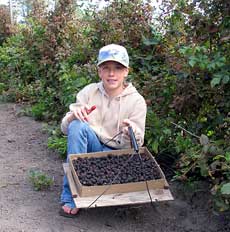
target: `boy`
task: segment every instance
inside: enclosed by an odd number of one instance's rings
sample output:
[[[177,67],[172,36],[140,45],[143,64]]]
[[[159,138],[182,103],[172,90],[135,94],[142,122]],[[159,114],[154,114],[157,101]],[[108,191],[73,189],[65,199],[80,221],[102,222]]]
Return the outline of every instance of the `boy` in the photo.
[[[129,59],[127,51],[122,45],[111,44],[101,48],[98,57],[98,74],[101,80],[99,83],[92,83],[83,88],[77,95],[76,103],[70,105],[70,110],[63,119],[61,125],[62,132],[68,135],[68,154],[88,153],[93,152],[106,151],[114,149],[119,149],[130,148],[130,138],[128,132],[128,126],[132,126],[137,142],[139,146],[143,145],[144,139],[146,112],[147,108],[144,98],[140,95],[132,84],[125,81],[129,71]],[[63,216],[72,217],[76,216],[79,210],[75,205],[71,194],[66,176],[64,178],[63,189],[61,197],[62,207],[60,213]]]

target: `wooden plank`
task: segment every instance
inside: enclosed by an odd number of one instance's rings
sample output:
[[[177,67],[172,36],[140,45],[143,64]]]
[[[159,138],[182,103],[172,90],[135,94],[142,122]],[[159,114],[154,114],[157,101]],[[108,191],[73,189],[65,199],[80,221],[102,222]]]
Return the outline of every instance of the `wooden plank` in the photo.
[[[76,198],[78,194],[75,183],[74,182],[72,174],[69,168],[69,164],[67,163],[63,163],[63,168],[68,180],[70,188],[72,195],[73,198]]]
[[[139,192],[134,192],[117,194],[105,195],[101,196],[96,202],[93,201],[95,201],[97,197],[80,197],[74,198],[74,202],[75,202],[77,208],[89,208],[100,207],[110,206],[121,205],[130,205],[147,203],[151,203],[151,200],[149,196],[147,191],[143,191]],[[169,189],[160,189],[156,190],[150,190],[151,198],[152,198],[152,202],[161,201],[168,201],[173,200],[173,197]]]
[[[68,181],[69,181],[70,189],[74,199],[77,208],[88,208],[101,207],[109,206],[122,205],[129,205],[146,203],[150,203],[152,198],[152,202],[161,201],[168,201],[173,200],[173,197],[169,189],[151,189],[149,192],[151,196],[151,200],[147,191],[134,192],[124,193],[119,193],[106,195],[102,195],[98,200],[96,200],[98,196],[84,197],[79,197],[77,193],[77,189],[70,170],[68,162],[63,165],[64,170],[67,175]]]

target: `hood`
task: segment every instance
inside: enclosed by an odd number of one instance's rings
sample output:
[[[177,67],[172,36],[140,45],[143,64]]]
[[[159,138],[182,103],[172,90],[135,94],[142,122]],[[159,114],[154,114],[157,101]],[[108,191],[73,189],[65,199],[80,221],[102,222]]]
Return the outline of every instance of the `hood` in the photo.
[[[126,87],[123,92],[114,98],[116,98],[120,99],[121,97],[129,95],[134,93],[138,93],[137,92],[136,88],[131,84],[133,83],[126,83]],[[102,80],[101,82],[97,83],[98,88],[101,92],[104,95],[108,97],[109,97],[104,88]]]

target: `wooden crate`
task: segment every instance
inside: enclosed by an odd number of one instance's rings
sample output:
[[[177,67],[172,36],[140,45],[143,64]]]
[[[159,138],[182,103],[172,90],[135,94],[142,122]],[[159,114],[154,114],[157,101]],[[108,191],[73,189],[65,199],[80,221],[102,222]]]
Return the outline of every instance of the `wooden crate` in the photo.
[[[133,192],[123,193],[117,193],[105,195],[85,197],[80,197],[77,191],[75,181],[74,181],[72,173],[70,169],[69,163],[63,163],[63,168],[69,182],[71,193],[73,197],[74,202],[77,208],[85,208],[104,207],[113,206],[132,205],[136,205],[149,203],[166,201],[170,201],[174,200],[169,188],[159,189],[151,189],[148,191]]]
[[[125,193],[145,191],[148,189],[161,189],[168,188],[168,185],[164,175],[160,167],[157,163],[155,159],[145,146],[139,149],[141,154],[145,154],[150,157],[155,163],[157,167],[160,174],[160,179],[144,181],[127,183],[121,184],[101,185],[99,186],[85,186],[80,182],[77,174],[75,170],[73,165],[73,161],[79,158],[92,157],[100,157],[110,155],[129,155],[134,153],[133,149],[114,150],[106,152],[87,153],[83,154],[73,154],[69,156],[69,164],[70,168],[74,181],[75,182],[77,191],[80,197],[84,197],[97,196],[102,194],[105,195],[121,193]]]

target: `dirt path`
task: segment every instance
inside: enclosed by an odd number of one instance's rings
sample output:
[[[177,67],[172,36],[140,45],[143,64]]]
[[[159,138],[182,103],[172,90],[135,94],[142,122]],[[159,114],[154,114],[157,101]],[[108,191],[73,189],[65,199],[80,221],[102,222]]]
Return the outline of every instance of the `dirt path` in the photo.
[[[159,203],[155,203],[153,208],[150,204],[132,207],[107,207],[80,211],[78,218],[73,219],[63,218],[58,215],[59,205],[59,198],[63,174],[62,165],[62,160],[54,153],[48,150],[46,146],[47,135],[42,132],[42,124],[27,117],[17,117],[16,113],[19,107],[14,104],[0,104],[0,232],[61,232],[65,231],[72,232],[112,232],[116,231],[123,232],[140,232],[144,231],[157,232],[221,232],[230,231],[230,225],[226,217],[222,216],[214,216],[208,208],[208,199],[206,194],[202,192],[193,196],[185,193],[180,187],[171,186],[175,201]],[[48,191],[34,191],[28,177],[28,172],[31,168],[35,168],[45,172],[54,178],[55,185]]]

